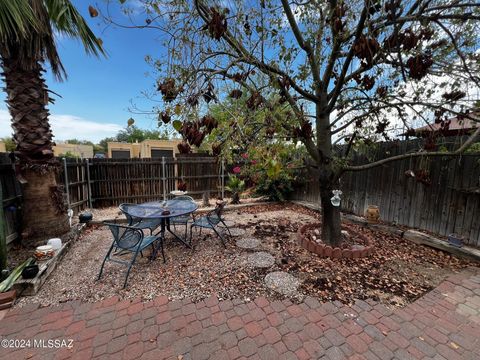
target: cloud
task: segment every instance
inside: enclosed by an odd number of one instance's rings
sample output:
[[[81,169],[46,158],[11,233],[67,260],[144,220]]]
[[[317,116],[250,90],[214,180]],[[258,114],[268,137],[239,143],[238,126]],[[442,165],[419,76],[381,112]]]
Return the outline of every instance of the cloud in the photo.
[[[123,128],[120,125],[111,123],[103,123],[89,120],[73,115],[60,115],[54,114],[50,116],[50,122],[55,140],[57,141],[71,139],[75,138],[81,140],[88,140],[96,143],[106,137],[110,137],[116,135],[117,132]],[[0,137],[12,136],[13,130],[11,126],[11,118],[9,112],[5,109],[0,109]]]

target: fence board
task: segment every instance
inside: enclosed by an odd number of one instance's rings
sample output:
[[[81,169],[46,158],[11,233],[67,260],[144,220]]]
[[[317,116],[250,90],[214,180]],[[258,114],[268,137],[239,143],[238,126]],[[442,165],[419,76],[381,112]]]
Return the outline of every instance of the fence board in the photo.
[[[187,191],[191,196],[200,197],[206,190],[212,194],[218,194],[220,187],[219,179],[220,165],[217,158],[211,157],[179,157],[177,158],[165,158],[165,164],[157,159],[127,159],[123,160],[99,159],[93,159],[90,164],[90,178],[93,206],[98,207],[117,205],[123,202],[138,202],[162,200],[165,193],[168,197],[171,191],[176,190],[178,181],[181,180],[187,183]]]
[[[7,245],[19,237],[20,223],[20,211],[22,198],[20,185],[16,179],[15,172],[7,153],[0,153],[0,182],[2,187],[3,197],[3,203],[0,205],[4,207],[5,228]]]
[[[454,232],[464,236],[467,243],[480,247],[480,155],[465,154],[460,157],[432,158],[428,161],[417,158],[389,163],[384,166],[353,173],[346,173],[341,179],[340,186],[343,192],[342,211],[363,215],[368,204],[379,205],[382,220],[425,230],[442,235],[447,235]],[[382,144],[369,155],[376,159],[388,156],[399,154],[419,148],[419,140],[392,144]],[[319,182],[304,173],[305,184],[297,188],[292,195],[293,199],[308,201],[319,203]],[[430,171],[431,185],[425,185],[410,177],[405,176],[405,171],[410,169],[414,171],[424,168]],[[366,156],[356,154],[351,162],[355,164],[366,163]]]

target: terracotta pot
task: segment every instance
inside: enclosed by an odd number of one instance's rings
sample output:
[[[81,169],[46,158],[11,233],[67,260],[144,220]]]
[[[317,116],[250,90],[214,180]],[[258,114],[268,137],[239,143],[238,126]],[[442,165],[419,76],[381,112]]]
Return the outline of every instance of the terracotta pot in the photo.
[[[373,223],[377,223],[380,217],[380,214],[379,207],[375,205],[369,205],[365,212],[365,216],[368,222]]]

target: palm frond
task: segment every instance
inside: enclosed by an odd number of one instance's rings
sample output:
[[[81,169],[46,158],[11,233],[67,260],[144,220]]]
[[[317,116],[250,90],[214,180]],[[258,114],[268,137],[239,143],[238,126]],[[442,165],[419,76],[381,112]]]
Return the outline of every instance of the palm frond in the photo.
[[[28,0],[18,0],[16,1],[0,0],[0,39],[3,45],[12,39],[17,39],[24,38],[29,30],[29,29],[34,28],[34,29],[38,28],[38,23],[37,23],[32,9],[29,4]]]
[[[44,0],[46,4],[51,22],[54,28],[59,32],[73,38],[78,38],[82,42],[87,53],[95,55],[95,56],[106,55],[106,53],[100,41],[89,27],[85,20],[69,0]]]

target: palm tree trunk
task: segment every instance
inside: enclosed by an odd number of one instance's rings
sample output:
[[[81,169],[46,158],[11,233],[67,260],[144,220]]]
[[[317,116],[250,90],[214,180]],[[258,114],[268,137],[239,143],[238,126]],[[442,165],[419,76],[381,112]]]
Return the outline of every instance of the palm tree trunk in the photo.
[[[16,146],[15,154],[19,162],[23,185],[23,229],[33,237],[45,236],[54,236],[64,233],[69,229],[64,202],[58,195],[60,189],[57,185],[56,174],[60,166],[59,162],[54,158],[52,146],[52,134],[48,120],[49,113],[47,107],[49,99],[46,85],[42,76],[43,69],[39,62],[35,62],[28,68],[21,64],[15,54],[2,57],[7,96],[7,103],[12,119],[12,124]]]

